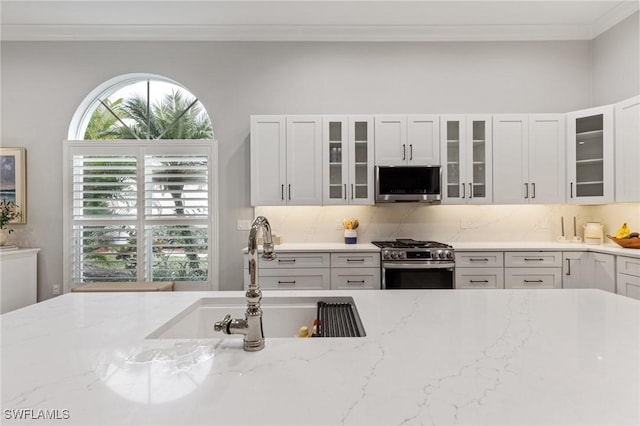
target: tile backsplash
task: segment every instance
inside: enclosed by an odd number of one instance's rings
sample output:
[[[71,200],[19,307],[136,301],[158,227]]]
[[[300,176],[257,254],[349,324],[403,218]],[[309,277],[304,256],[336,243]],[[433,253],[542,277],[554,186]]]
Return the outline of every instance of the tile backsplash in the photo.
[[[475,205],[463,206],[441,205],[399,204],[368,206],[340,206],[306,207],[298,206],[255,207],[255,216],[262,215],[268,218],[275,233],[287,243],[314,242],[343,242],[343,233],[341,226],[343,219],[357,218],[361,224],[358,230],[358,242],[399,238],[410,238],[448,242],[495,241],[555,241],[561,234],[560,218],[564,217],[566,235],[573,236],[573,217],[576,217],[578,236],[583,237],[583,226],[586,222],[599,221],[604,225],[605,235],[614,233],[623,222],[627,222],[632,231],[640,231],[640,203],[630,203],[599,206],[559,205]]]

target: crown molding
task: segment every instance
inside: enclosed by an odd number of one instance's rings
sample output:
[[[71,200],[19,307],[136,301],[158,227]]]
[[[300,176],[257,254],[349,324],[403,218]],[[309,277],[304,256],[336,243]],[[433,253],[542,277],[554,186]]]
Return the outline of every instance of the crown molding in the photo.
[[[403,42],[490,41],[539,41],[562,40],[591,40],[593,31],[591,26],[581,25],[431,25],[242,25],[208,25],[204,26],[192,25],[3,25],[0,34],[1,39],[7,41],[304,41]]]
[[[634,1],[632,2],[626,2],[622,3],[595,21],[591,27],[591,33],[590,35],[592,39],[597,37],[610,29],[639,10],[640,10],[640,1]]]

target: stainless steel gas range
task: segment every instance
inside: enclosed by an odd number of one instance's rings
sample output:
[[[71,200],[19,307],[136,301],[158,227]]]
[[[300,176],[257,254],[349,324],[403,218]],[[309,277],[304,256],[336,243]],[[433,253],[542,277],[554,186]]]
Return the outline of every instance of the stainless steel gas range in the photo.
[[[391,241],[374,241],[373,244],[381,248],[381,263],[382,289],[452,289],[456,286],[454,282],[455,270],[455,258],[453,248],[446,244],[430,241],[418,241],[411,239],[399,239]]]

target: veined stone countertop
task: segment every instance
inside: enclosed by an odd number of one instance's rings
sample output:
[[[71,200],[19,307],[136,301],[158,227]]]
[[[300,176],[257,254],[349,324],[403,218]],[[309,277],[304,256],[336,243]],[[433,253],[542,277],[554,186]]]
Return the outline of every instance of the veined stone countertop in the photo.
[[[353,296],[367,334],[364,338],[267,339],[265,349],[256,353],[243,352],[241,337],[191,340],[152,340],[145,337],[201,297],[243,297],[237,292],[72,293],[2,315],[2,424],[111,425],[399,425],[420,424],[453,425],[636,425],[640,423],[640,301],[597,290],[459,290],[278,292],[276,296]],[[43,421],[44,415],[57,416],[58,420]],[[276,297],[273,292],[265,291],[265,298]]]
[[[529,251],[545,250],[568,251],[591,251],[640,258],[640,249],[633,249],[623,248],[617,245],[606,243],[602,245],[593,245],[581,243],[572,243],[546,242],[543,241],[539,242],[445,242],[453,246],[456,251]],[[347,252],[351,251],[368,252],[376,252],[381,249],[370,243],[349,244],[337,243],[287,243],[275,246],[276,252]],[[247,253],[246,246],[243,251]],[[262,250],[261,244],[258,250]]]

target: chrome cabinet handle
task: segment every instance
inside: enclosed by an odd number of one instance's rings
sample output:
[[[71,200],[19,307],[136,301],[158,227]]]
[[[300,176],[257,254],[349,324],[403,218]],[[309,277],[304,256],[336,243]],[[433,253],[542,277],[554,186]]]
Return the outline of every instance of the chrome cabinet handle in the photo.
[[[490,281],[486,280],[471,280],[468,282],[473,283],[487,283]]]
[[[351,198],[353,201],[354,197],[354,184],[351,184]]]
[[[567,261],[567,272],[568,273],[564,274],[568,276],[571,275],[570,266],[571,262],[570,264],[570,259],[566,259]]]
[[[532,199],[535,199],[536,197],[535,187],[535,183],[531,183],[532,189]]]
[[[295,284],[296,282],[295,280],[291,281],[280,281],[279,279],[278,284]]]
[[[466,196],[466,188],[464,182],[462,185],[461,183],[462,191],[462,197],[460,197],[464,199]]]
[[[291,184],[289,184],[288,187],[288,199],[291,200]]]
[[[281,187],[281,199],[284,200],[284,184],[282,184]]]
[[[350,284],[356,283],[359,284],[364,284],[365,282],[365,280],[347,280],[347,283]]]
[[[347,197],[347,184],[344,184],[344,198],[346,201]]]
[[[526,280],[525,278],[524,282],[527,283],[543,283],[543,280]]]
[[[361,259],[348,259],[345,261],[350,262],[363,262],[366,260],[363,258],[359,258]]]
[[[410,156],[409,160],[413,160],[413,146],[412,144],[408,145],[410,146]]]
[[[490,260],[487,258],[470,258],[469,261],[472,262],[487,262]]]
[[[404,144],[402,145],[403,149],[403,158],[401,159],[406,160],[406,144]]]
[[[472,183],[469,183],[469,193],[470,191],[469,197],[470,199],[473,198],[473,188]]]
[[[295,263],[296,261],[296,259],[278,259],[278,262],[281,263]]]
[[[573,182],[571,182],[570,185],[570,198],[573,198]]]
[[[529,198],[529,192],[528,183],[524,183],[525,189],[525,197],[524,197],[525,199]]]
[[[544,261],[544,258],[524,258],[524,261]]]

